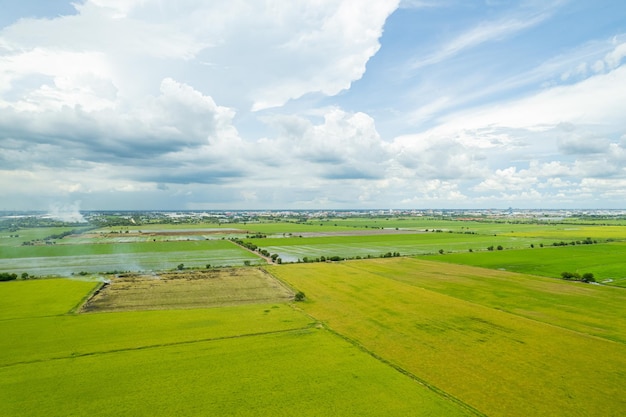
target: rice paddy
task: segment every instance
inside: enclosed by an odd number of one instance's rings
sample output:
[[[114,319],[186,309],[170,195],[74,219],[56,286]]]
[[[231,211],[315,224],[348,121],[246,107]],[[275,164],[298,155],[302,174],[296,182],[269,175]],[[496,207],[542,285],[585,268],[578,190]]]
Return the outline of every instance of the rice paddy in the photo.
[[[526,416],[530,415],[619,416],[626,407],[621,388],[626,381],[626,306],[624,260],[626,227],[618,222],[603,224],[572,223],[546,224],[390,218],[351,219],[331,221],[251,223],[232,226],[208,223],[189,225],[142,225],[90,230],[56,239],[46,238],[68,232],[69,228],[26,229],[0,238],[0,272],[29,273],[25,278],[61,275],[72,278],[20,279],[0,285],[0,416],[89,416],[302,415]],[[249,241],[293,264],[266,266],[267,260],[227,239],[232,236]],[[562,271],[592,272],[600,285],[561,280]],[[391,252],[402,257],[315,263],[320,257],[377,258]],[[306,293],[304,302],[294,302],[296,292]],[[594,244],[576,244],[578,240],[594,239]],[[269,237],[249,238],[255,232]]]

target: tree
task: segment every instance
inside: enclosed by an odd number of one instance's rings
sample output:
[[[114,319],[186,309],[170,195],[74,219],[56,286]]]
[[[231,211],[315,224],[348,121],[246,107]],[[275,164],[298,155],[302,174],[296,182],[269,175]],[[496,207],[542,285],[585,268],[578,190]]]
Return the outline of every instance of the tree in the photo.
[[[305,299],[305,295],[302,291],[298,291],[295,295],[294,297],[294,301],[298,301],[298,302],[306,300]]]
[[[444,252],[443,248],[442,250],[441,248],[439,251],[439,254],[443,254]]]
[[[9,273],[3,272],[4,273],[0,273],[0,281],[9,281],[17,279],[17,274],[13,273]]]
[[[498,245],[497,248],[497,250],[501,250],[499,251],[503,250],[503,246],[502,245]]]
[[[178,270],[182,270],[184,269],[184,265],[185,264],[182,263],[178,264],[177,268]]]
[[[581,280],[584,282],[594,282],[596,281],[593,273],[588,272],[583,274]]]
[[[565,271],[567,272],[561,272],[561,277],[566,280],[580,280],[581,278],[579,274],[574,272],[574,273]]]
[[[250,266],[251,263],[250,260],[245,260],[244,263],[245,266]]]

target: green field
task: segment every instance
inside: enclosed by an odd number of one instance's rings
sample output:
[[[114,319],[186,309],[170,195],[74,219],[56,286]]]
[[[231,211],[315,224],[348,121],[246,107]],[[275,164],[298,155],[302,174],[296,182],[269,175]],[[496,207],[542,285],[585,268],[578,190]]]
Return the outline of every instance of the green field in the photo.
[[[499,236],[475,234],[453,233],[422,232],[409,234],[402,233],[392,234],[363,234],[351,236],[325,236],[301,238],[297,237],[253,239],[246,240],[255,244],[272,253],[278,253],[284,262],[294,262],[305,257],[310,258],[340,256],[345,258],[364,257],[370,256],[377,257],[388,252],[398,252],[402,255],[433,254],[441,250],[448,252],[452,251],[485,250],[490,246],[502,245],[508,248],[517,248],[528,247],[532,244],[551,243],[552,240],[511,236]]]
[[[374,358],[348,342],[317,326],[312,319],[285,304],[260,304],[207,309],[144,311],[86,314],[66,314],[94,288],[96,284],[58,279],[2,283],[0,290],[14,299],[12,308],[3,310],[0,319],[2,335],[0,344],[0,416],[114,416],[281,415],[319,416],[324,415],[457,416],[474,415],[467,408],[450,398],[435,392]],[[52,291],[55,297],[30,299],[32,293]]]
[[[626,404],[620,388],[626,380],[626,346],[623,342],[626,317],[623,290],[619,289],[551,280],[538,281],[532,277],[482,269],[458,268],[464,272],[446,274],[442,264],[408,259],[376,260],[353,262],[286,265],[271,268],[272,273],[311,296],[302,309],[336,331],[388,361],[401,367],[426,383],[442,390],[489,416],[537,416],[542,415],[621,416]],[[598,337],[587,326],[599,317],[600,323],[608,326],[605,337]],[[482,291],[460,297],[456,288],[459,283],[472,288],[482,287]],[[440,274],[438,290],[428,288],[433,276]],[[595,317],[586,323],[576,324],[575,318],[588,315]],[[509,289],[508,280],[517,280],[522,289]],[[508,297],[507,292],[511,297],[506,311],[499,303]],[[523,298],[516,291],[542,295]],[[567,310],[573,320],[563,320],[562,310]],[[547,294],[551,294],[553,305],[546,304]]]
[[[86,244],[68,245],[64,244],[32,246],[4,247],[0,254],[0,271],[20,273],[25,272],[31,275],[59,275],[66,276],[83,271],[92,272],[159,270],[175,269],[181,262],[187,267],[203,268],[208,264],[215,266],[228,266],[243,265],[245,261],[255,264],[264,263],[259,257],[226,240],[192,240],[188,241],[153,242],[110,244]]]
[[[626,287],[626,243],[620,243],[550,247],[519,250],[508,250],[488,252],[460,253],[447,254],[436,258],[437,261],[491,268],[559,278],[564,271],[581,273],[590,272],[594,274],[596,281],[610,285]],[[423,259],[435,259],[429,257]]]
[[[456,219],[377,217],[235,223],[152,224],[102,228],[43,241],[73,229],[53,226],[0,233],[0,271],[33,276],[65,275],[73,279],[19,279],[0,283],[0,416],[136,416],[256,415],[463,416],[622,416],[626,405],[621,389],[626,381],[626,291],[626,237],[624,222],[568,219],[558,222],[459,221]],[[266,266],[266,260],[227,239],[235,236],[280,256],[285,264]],[[561,280],[562,272],[593,273],[600,285]],[[371,259],[311,263],[321,256]],[[302,304],[291,301],[298,290],[307,294]],[[403,256],[378,260],[383,254],[399,252]],[[590,238],[594,244],[575,243]],[[256,232],[268,237],[251,238]]]

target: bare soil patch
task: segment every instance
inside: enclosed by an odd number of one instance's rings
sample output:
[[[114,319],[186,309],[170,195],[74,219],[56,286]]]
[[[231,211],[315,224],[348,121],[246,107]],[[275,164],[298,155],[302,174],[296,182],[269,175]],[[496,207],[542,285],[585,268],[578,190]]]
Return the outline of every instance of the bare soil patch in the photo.
[[[156,274],[124,274],[113,279],[84,304],[80,312],[101,312],[145,310],[208,308],[243,304],[260,303],[286,302],[292,299],[294,295],[292,291],[275,278],[263,270],[255,268],[234,268],[230,269],[216,269],[197,271],[187,271],[167,272]]]

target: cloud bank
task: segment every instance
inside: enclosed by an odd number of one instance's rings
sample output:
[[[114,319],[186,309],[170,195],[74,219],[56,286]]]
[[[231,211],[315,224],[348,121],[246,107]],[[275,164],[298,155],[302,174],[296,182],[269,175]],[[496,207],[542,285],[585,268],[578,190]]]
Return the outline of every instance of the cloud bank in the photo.
[[[428,48],[406,49],[406,55],[392,65],[402,76],[391,85],[368,80],[368,67],[381,48],[394,48],[403,41],[385,33],[400,17],[444,12],[458,6],[420,2],[378,1],[365,7],[357,0],[197,2],[89,0],[75,5],[74,15],[22,18],[0,30],[0,189],[6,198],[0,209],[71,207],[77,201],[91,209],[134,208],[141,209],[423,207],[614,207],[622,205],[626,175],[626,122],[622,115],[626,96],[626,39],[623,35],[587,40],[576,46],[536,55],[534,65],[486,81],[483,73],[498,69],[475,61],[552,23],[567,4],[560,2],[493,11],[494,17],[477,16],[457,33],[429,38]],[[381,104],[397,102],[392,109],[368,108],[349,98],[358,94],[379,95]],[[390,135],[380,130],[388,113],[404,133]],[[446,94],[423,94],[444,89]]]

